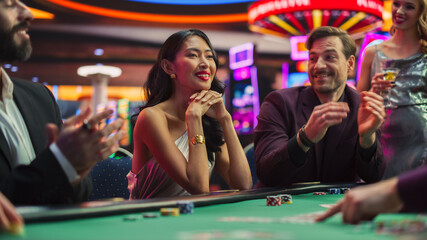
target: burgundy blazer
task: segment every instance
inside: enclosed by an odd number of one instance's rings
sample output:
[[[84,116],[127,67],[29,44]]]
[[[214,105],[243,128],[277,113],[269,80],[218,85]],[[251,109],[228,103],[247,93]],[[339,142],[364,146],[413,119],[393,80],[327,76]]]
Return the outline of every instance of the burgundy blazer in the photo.
[[[422,166],[417,169],[404,173],[399,176],[398,185],[398,191],[400,196],[404,203],[404,211],[415,212],[427,212],[427,165]]]

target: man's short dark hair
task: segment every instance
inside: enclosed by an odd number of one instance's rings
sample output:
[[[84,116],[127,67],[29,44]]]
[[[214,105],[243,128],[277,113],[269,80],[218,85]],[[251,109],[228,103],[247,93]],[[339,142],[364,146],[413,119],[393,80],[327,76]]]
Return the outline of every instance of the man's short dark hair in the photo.
[[[306,47],[309,51],[316,40],[321,39],[327,37],[334,36],[338,37],[341,41],[343,45],[343,52],[346,58],[348,59],[351,55],[355,56],[356,52],[356,44],[355,42],[346,31],[343,30],[335,27],[328,26],[324,26],[316,29],[311,32],[306,42]]]

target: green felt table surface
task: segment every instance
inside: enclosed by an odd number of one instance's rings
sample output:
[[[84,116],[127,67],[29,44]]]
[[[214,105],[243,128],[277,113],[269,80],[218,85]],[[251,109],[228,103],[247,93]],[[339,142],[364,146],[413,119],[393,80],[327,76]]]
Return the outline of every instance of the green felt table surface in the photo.
[[[249,200],[233,203],[219,204],[194,208],[194,214],[181,215],[177,217],[169,216],[160,216],[156,218],[144,218],[140,212],[110,216],[41,223],[33,223],[25,225],[25,235],[17,236],[5,234],[0,235],[0,239],[10,240],[27,239],[60,240],[74,239],[87,240],[127,239],[131,240],[140,239],[311,239],[397,239],[403,236],[389,235],[380,235],[376,233],[376,221],[411,219],[426,219],[414,214],[390,214],[378,216],[373,222],[369,222],[358,225],[351,225],[343,224],[339,214],[321,223],[297,223],[281,222],[277,220],[298,215],[326,211],[320,204],[333,204],[345,195],[330,195],[318,196],[308,193],[309,194],[293,195],[293,203],[280,206],[266,206],[266,199]],[[237,217],[240,221],[221,221],[226,217]],[[253,219],[266,219],[271,222],[257,222]],[[244,218],[253,220],[244,222]],[[127,218],[134,217],[133,221]]]

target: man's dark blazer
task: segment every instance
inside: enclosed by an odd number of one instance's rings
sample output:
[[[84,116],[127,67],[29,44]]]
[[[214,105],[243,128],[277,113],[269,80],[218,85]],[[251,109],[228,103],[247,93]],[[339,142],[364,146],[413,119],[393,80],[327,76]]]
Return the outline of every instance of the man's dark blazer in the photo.
[[[265,99],[261,107],[258,117],[258,124],[255,130],[255,153],[257,174],[259,179],[259,186],[286,186],[292,183],[317,181],[326,182],[353,182],[361,178],[369,183],[380,180],[384,170],[384,166],[379,142],[373,145],[370,149],[366,150],[361,149],[358,138],[357,114],[360,102],[360,97],[359,93],[346,85],[341,101],[347,102],[350,110],[347,117],[339,124],[329,128],[324,138],[306,153],[298,146],[296,138],[298,131],[309,119],[315,106],[321,104],[312,87],[299,87],[280,90],[270,93]]]
[[[45,129],[46,123],[55,123],[60,129],[62,121],[59,109],[53,96],[49,90],[41,84],[31,82],[17,79],[12,79],[14,86],[13,97],[16,104],[19,109],[27,127],[36,156],[29,166],[22,165],[12,169],[9,161],[11,154],[6,140],[4,134],[0,132],[0,190],[9,200],[15,204],[25,204],[29,205],[40,204],[70,203],[85,200],[88,196],[91,189],[90,179],[86,178],[76,187],[72,187],[57,160],[47,146],[47,139]]]

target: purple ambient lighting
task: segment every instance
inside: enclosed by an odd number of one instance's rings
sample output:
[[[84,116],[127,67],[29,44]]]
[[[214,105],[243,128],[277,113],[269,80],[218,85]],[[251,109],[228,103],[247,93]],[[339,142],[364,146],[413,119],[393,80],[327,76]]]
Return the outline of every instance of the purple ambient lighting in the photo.
[[[257,70],[256,66],[252,66],[250,70],[251,70],[251,82],[253,89],[253,127],[255,128],[257,125],[257,117],[259,113],[260,109],[259,102],[259,92],[257,76]]]
[[[248,67],[242,67],[244,68],[239,68],[233,71],[233,76],[234,80],[239,81],[247,79],[249,79],[251,76],[250,68]]]
[[[230,48],[229,53],[230,66],[229,66],[231,70],[235,70],[236,69],[253,65],[254,61],[253,56],[254,48],[254,44],[252,43],[246,43],[241,45]]]
[[[371,33],[367,33],[363,41],[360,51],[360,53],[357,66],[357,81],[359,80],[360,74],[365,53],[367,47],[369,46],[378,44],[390,38],[390,36],[378,34]]]
[[[307,36],[292,36],[291,38],[290,36],[291,54],[291,59],[295,61],[302,60],[307,60],[308,58],[308,52],[306,48],[305,47],[305,43],[307,39]]]

